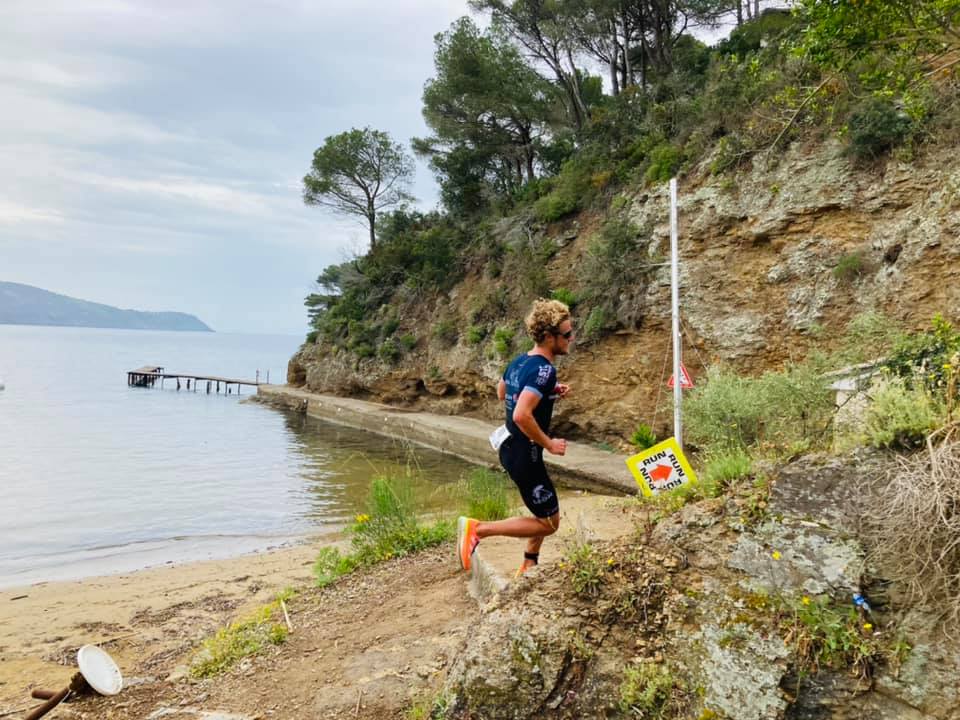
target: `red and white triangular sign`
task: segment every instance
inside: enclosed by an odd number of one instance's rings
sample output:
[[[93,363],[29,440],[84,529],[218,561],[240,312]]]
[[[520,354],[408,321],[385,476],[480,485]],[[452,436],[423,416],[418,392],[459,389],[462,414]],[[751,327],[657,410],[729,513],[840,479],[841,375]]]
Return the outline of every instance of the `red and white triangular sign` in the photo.
[[[690,389],[694,387],[691,377],[682,362],[680,365],[680,387],[683,389]],[[674,388],[675,384],[675,379],[673,373],[668,380],[668,388]]]

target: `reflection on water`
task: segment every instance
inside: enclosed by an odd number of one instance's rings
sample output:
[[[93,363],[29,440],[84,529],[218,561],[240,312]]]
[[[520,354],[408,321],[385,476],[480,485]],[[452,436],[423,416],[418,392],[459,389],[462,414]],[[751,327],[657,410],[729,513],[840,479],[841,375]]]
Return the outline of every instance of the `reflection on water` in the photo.
[[[406,477],[414,491],[418,506],[427,511],[439,511],[450,507],[451,486],[467,474],[473,466],[455,457],[423,449],[401,441],[382,437],[363,431],[332,425],[296,413],[284,413],[286,425],[294,439],[291,451],[301,455],[301,471],[305,481],[303,490],[308,507],[304,515],[319,524],[349,522],[355,514],[363,511],[371,480],[377,476]]]

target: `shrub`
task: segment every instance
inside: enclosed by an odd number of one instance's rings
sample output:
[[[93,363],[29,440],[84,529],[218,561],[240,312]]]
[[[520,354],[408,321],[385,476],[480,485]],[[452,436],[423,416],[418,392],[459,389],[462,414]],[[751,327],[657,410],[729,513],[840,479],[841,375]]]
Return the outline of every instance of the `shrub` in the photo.
[[[537,217],[544,222],[554,222],[582,208],[592,197],[594,190],[591,184],[593,172],[590,166],[589,158],[578,157],[564,163],[560,172],[551,182],[551,190],[534,203],[533,209]]]
[[[679,169],[682,158],[681,150],[670,143],[657,146],[650,154],[650,163],[645,174],[645,180],[649,183],[665,182],[671,179]]]
[[[816,445],[828,439],[825,431],[832,419],[834,408],[831,396],[822,377],[822,368],[810,362],[791,366],[781,372],[769,372],[758,378],[741,377],[722,367],[709,369],[706,380],[684,398],[685,424],[690,441],[717,451],[755,446],[781,453],[793,452],[798,444]]]
[[[319,330],[312,330],[307,334],[305,343],[309,345],[316,344],[318,338],[320,333]]]
[[[921,445],[926,437],[938,424],[942,417],[942,408],[923,386],[907,387],[902,379],[892,379],[881,383],[879,389],[874,392],[865,414],[864,425],[866,437],[869,444],[878,447],[890,447],[908,449]]]
[[[394,334],[400,324],[398,319],[394,317],[389,317],[384,322],[382,329],[383,337],[387,338]]]
[[[630,441],[637,449],[642,451],[651,447],[657,443],[656,435],[649,425],[640,423],[630,438]]]
[[[845,364],[858,363],[879,358],[890,352],[901,340],[903,334],[893,321],[881,313],[870,311],[855,315],[848,323],[842,343],[843,347],[839,354],[838,360]]]
[[[849,151],[857,158],[867,160],[876,158],[903,142],[910,135],[911,121],[908,115],[899,111],[887,100],[873,96],[855,109],[848,122]]]
[[[372,565],[396,557],[401,557],[452,539],[455,529],[451,522],[442,520],[429,525],[422,525],[418,520],[413,488],[408,480],[401,478],[377,477],[371,483],[366,502],[366,512],[358,515],[349,530],[351,537],[351,552],[345,555],[335,548],[323,548],[314,565],[314,572],[318,586],[323,586],[358,568]]]
[[[592,597],[598,596],[606,569],[605,565],[598,551],[589,542],[576,545],[568,550],[560,567],[565,570],[570,577],[573,588],[577,594]]]
[[[749,454],[741,448],[736,447],[728,449],[721,450],[708,455],[701,478],[704,485],[710,495],[717,495],[723,492],[735,482],[749,477],[752,471],[753,461]]]
[[[243,658],[259,653],[264,647],[283,643],[286,639],[288,632],[286,625],[273,621],[274,615],[279,615],[281,600],[285,601],[294,595],[290,590],[280,593],[275,601],[263,607],[248,617],[221,629],[212,637],[205,640],[190,666],[190,674],[196,678],[208,678],[223,672]]]
[[[866,271],[866,266],[865,257],[863,252],[858,251],[841,256],[833,270],[833,275],[839,281],[843,283],[850,283],[862,276]]]
[[[352,350],[355,355],[360,358],[368,358],[374,356],[375,351],[372,345],[362,342],[352,346]]]
[[[508,327],[498,327],[494,333],[493,341],[494,349],[498,357],[502,359],[508,357],[512,350],[512,345],[515,333],[514,330]]]
[[[468,344],[473,345],[479,344],[487,336],[487,328],[481,325],[472,325],[467,328],[466,337]]]
[[[442,344],[449,347],[456,344],[459,334],[456,322],[454,320],[446,318],[437,322],[433,329],[433,336]]]
[[[578,300],[575,294],[571,291],[563,287],[551,290],[550,297],[551,299],[556,300],[565,304],[572,309],[576,306]]]
[[[728,135],[721,138],[717,145],[714,156],[710,164],[710,172],[714,175],[718,175],[735,168],[740,164],[749,153],[745,148],[741,140],[735,136]]]
[[[882,568],[885,577],[896,582],[904,592],[904,607],[920,605],[945,617],[953,627],[960,618],[960,519],[960,439],[956,425],[938,432],[931,439],[926,451],[898,458],[888,472],[875,499],[867,505],[867,536],[870,542],[871,555],[876,567]]]
[[[377,353],[379,358],[383,361],[389,364],[395,363],[401,356],[401,351],[397,342],[393,338],[389,338],[379,345]]]
[[[482,520],[499,520],[510,516],[510,484],[503,473],[495,472],[485,469],[478,469],[471,472],[465,483],[464,491],[466,500],[466,514],[470,517]]]
[[[907,386],[921,384],[934,394],[943,394],[949,384],[950,378],[956,369],[954,358],[960,351],[960,334],[942,316],[938,315],[933,318],[931,329],[923,333],[902,337],[895,346],[892,354],[885,364],[892,374],[903,379]],[[949,400],[958,399],[955,393]]]
[[[417,343],[417,339],[415,335],[408,333],[401,336],[400,341],[401,345],[409,352],[415,347]]]
[[[615,325],[613,313],[601,306],[592,308],[584,323],[580,335],[581,340],[587,342],[600,338],[604,331]]]

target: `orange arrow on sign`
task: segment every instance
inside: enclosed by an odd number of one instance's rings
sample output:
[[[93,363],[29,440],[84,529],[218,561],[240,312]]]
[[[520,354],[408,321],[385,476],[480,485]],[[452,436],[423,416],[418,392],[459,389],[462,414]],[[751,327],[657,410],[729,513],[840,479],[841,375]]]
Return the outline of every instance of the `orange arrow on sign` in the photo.
[[[668,465],[657,465],[653,470],[649,472],[650,478],[657,482],[668,480],[672,474],[673,468]]]

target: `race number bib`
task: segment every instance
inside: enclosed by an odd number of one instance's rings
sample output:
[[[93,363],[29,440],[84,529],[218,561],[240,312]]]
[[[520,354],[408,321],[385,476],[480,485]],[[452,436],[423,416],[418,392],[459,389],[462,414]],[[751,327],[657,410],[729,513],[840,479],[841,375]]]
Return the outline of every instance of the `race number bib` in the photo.
[[[510,432],[505,425],[501,425],[492,432],[489,437],[489,441],[494,451],[498,451],[504,441],[511,436]]]

